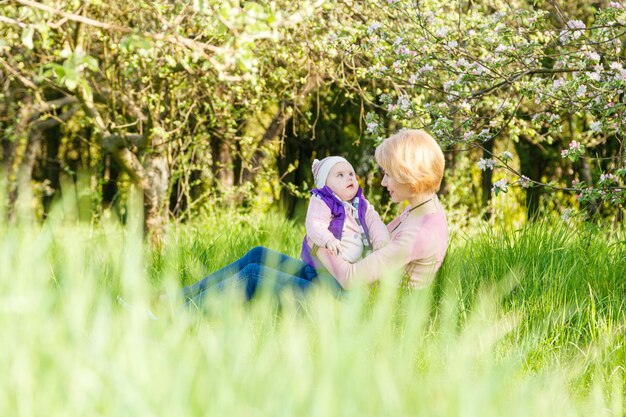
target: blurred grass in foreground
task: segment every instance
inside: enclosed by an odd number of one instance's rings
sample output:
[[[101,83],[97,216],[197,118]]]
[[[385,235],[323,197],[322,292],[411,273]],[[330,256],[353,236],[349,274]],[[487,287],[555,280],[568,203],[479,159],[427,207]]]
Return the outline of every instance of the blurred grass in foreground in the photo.
[[[356,288],[340,301],[323,292],[312,292],[303,305],[285,298],[280,309],[267,296],[245,305],[235,293],[211,296],[206,315],[156,299],[161,291],[175,292],[182,283],[191,283],[260,244],[297,256],[303,228],[276,215],[243,216],[224,213],[187,226],[172,226],[160,250],[148,250],[139,233],[139,222],[131,217],[128,225],[83,226],[61,208],[40,226],[23,214],[14,224],[0,223],[0,326],[2,333],[0,412],[2,416],[132,415],[275,416],[518,416],[624,416],[625,384],[625,235],[604,230],[581,229],[547,221],[512,233],[483,232],[470,239],[457,234],[436,284],[427,291],[398,294],[392,286],[382,286],[374,298],[363,288]],[[132,305],[123,309],[115,300],[119,293]],[[145,312],[149,306],[159,317],[155,322]]]

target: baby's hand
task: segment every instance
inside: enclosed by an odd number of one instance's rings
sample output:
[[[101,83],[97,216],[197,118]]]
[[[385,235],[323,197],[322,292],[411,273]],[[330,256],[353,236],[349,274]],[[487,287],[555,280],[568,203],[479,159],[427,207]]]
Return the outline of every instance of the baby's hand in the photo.
[[[340,251],[341,253],[341,241],[336,239],[332,239],[326,244],[326,248],[332,253],[336,256]]]
[[[373,250],[377,250],[382,248],[386,246],[389,242],[389,240],[383,240],[385,241],[380,241],[373,244]]]

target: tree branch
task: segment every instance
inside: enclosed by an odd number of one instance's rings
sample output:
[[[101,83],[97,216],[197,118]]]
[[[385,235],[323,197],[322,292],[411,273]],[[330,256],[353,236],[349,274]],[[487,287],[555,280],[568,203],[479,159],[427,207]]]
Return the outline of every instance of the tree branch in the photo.
[[[499,83],[476,92],[471,94],[470,98],[476,98],[501,88],[506,85],[512,84],[520,78],[530,75],[539,74],[551,74],[566,73],[586,71],[593,71],[593,68],[576,69],[570,68],[560,68],[556,69],[544,68],[538,68],[520,72],[507,79],[502,81]]]
[[[135,154],[126,147],[123,146],[124,143],[121,137],[118,139],[118,135],[112,135],[109,130],[100,113],[92,101],[86,97],[80,87],[78,90],[83,107],[89,116],[94,122],[97,128],[97,132],[103,147],[110,152],[114,158],[128,174],[136,185],[137,184],[144,191],[148,186],[145,173],[145,169]]]
[[[109,152],[113,153],[118,149],[124,147],[135,146],[141,148],[145,147],[147,141],[145,135],[137,134],[109,134],[107,135],[103,135],[101,141],[103,149]]]
[[[5,69],[19,80],[22,84],[28,88],[35,90],[37,89],[37,86],[30,80],[25,77],[7,63],[4,59],[0,58],[0,63]]]

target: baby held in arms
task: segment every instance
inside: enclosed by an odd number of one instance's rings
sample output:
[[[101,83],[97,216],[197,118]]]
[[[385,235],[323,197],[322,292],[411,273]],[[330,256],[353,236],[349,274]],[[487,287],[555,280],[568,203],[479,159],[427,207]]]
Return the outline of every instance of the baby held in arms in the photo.
[[[352,166],[345,158],[337,156],[330,156],[320,160],[314,160],[312,167],[313,175],[316,188],[312,189],[305,222],[306,232],[302,247],[301,257],[303,261],[312,266],[316,266],[315,253],[319,247],[325,247],[333,253],[338,254],[347,261],[354,263],[371,252],[384,246],[389,242],[390,236],[388,229],[372,206],[363,196],[362,191],[357,182],[357,177]]]

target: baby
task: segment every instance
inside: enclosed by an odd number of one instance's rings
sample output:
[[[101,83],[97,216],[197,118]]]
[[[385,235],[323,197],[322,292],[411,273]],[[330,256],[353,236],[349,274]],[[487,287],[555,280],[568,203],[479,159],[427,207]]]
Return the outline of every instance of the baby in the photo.
[[[303,261],[311,266],[315,266],[313,255],[318,247],[325,247],[335,254],[340,254],[346,261],[355,262],[370,252],[387,244],[390,238],[388,229],[370,203],[363,197],[361,188],[358,186],[356,174],[351,164],[344,158],[337,156],[331,156],[320,160],[314,160],[312,167],[313,175],[316,188],[312,189],[305,223],[306,233],[302,246],[301,257]]]

